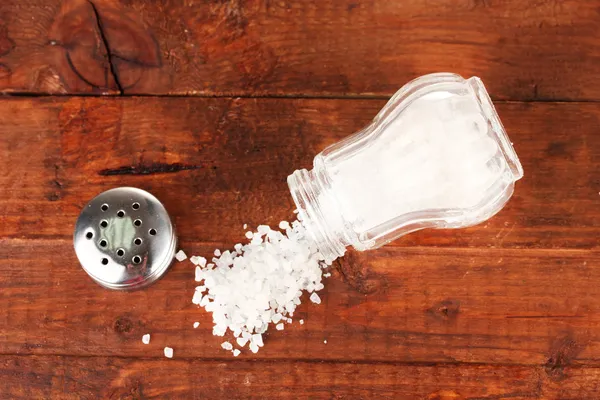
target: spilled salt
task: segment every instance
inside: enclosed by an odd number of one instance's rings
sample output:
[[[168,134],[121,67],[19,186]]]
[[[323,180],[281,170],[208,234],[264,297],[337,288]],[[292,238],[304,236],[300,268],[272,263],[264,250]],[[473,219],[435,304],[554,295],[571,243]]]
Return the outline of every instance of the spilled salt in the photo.
[[[180,262],[186,259],[187,257],[187,256],[183,250],[179,250],[175,255],[175,258]]]
[[[322,269],[327,266],[323,257],[301,223],[297,221],[290,223],[283,221],[279,223],[280,230],[274,230],[266,225],[259,225],[255,231],[246,232],[247,244],[235,244],[234,250],[215,250],[211,263],[204,265],[197,263],[195,278],[201,284],[195,291],[192,302],[212,313],[213,323],[213,335],[223,337],[229,332],[239,347],[243,348],[249,343],[248,348],[254,353],[264,346],[263,335],[268,329],[270,324],[274,324],[276,330],[283,330],[285,323],[291,323],[293,314],[300,303],[303,293],[308,292],[313,303],[319,304],[321,299],[315,292],[324,288],[322,281]],[[227,340],[220,345],[227,351],[232,351],[233,345]],[[194,264],[200,259],[194,258]]]

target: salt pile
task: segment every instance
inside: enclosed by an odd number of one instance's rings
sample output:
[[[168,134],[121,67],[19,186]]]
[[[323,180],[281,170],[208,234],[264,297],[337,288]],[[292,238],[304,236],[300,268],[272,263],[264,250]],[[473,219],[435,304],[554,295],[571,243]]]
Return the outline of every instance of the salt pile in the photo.
[[[233,334],[234,340],[223,342],[221,347],[236,356],[241,353],[231,342],[242,348],[247,345],[254,354],[264,345],[262,335],[266,332],[271,323],[275,324],[277,330],[283,330],[285,323],[289,324],[304,291],[311,293],[310,300],[317,304],[322,301],[316,292],[323,289],[322,276],[322,268],[326,266],[323,257],[299,221],[295,221],[291,224],[284,221],[278,225],[282,231],[272,230],[268,225],[259,225],[256,232],[247,232],[246,237],[250,240],[248,244],[236,244],[233,250],[216,250],[210,264],[202,257],[194,256],[189,259],[196,265],[195,278],[200,284],[195,291],[192,302],[212,313],[214,325],[212,334],[224,337],[228,330]]]

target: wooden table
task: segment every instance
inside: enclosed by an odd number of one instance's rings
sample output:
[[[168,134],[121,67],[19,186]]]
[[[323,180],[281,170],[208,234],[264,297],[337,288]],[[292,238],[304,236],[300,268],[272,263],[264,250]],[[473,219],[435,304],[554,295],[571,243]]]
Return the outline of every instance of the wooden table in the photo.
[[[31,399],[205,399],[278,398],[379,399],[600,399],[600,1],[439,0],[219,1],[179,0],[1,0],[0,11],[0,183],[0,397]],[[181,246],[188,254],[207,255],[243,240],[243,225],[272,224],[294,216],[285,179],[295,168],[309,167],[316,153],[366,124],[398,88],[414,77],[439,70],[480,76],[487,86],[523,164],[525,175],[505,209],[486,223],[464,230],[428,230],[409,235],[377,251],[349,254],[334,265],[318,306],[305,299],[295,316],[306,322],[266,334],[264,350],[234,358],[220,348],[221,339],[211,335],[211,316],[190,303],[195,284],[190,262],[175,263],[165,277],[146,290],[127,293],[106,290],[93,283],[79,266],[72,245],[73,225],[83,205],[98,193],[117,186],[136,186],[152,192],[165,204],[177,226]],[[163,346],[175,348],[174,359],[163,357]],[[149,346],[140,341],[145,333],[153,335]]]

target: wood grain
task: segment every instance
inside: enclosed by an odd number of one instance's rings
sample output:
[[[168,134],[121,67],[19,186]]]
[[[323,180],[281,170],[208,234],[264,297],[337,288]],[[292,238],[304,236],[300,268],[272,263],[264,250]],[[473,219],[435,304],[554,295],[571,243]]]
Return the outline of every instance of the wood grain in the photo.
[[[117,358],[35,357],[0,357],[0,392],[11,398],[94,399],[99,398],[122,399],[153,399],[157,398],[188,399],[263,399],[276,397],[280,399],[421,399],[434,400],[552,399],[570,399],[597,398],[600,394],[598,382],[600,371],[594,368],[569,368],[570,380],[557,383],[545,378],[540,368],[513,366],[490,367],[482,366],[429,366],[390,364],[307,363],[303,362],[223,362],[199,360],[160,360]]]
[[[285,180],[294,169],[311,166],[313,157],[326,146],[359,129],[370,120],[384,103],[370,100],[283,100],[270,99],[107,98],[15,98],[0,100],[0,130],[4,133],[0,145],[0,220],[3,238],[38,238],[70,240],[74,222],[85,203],[97,194],[111,187],[130,185],[151,191],[166,205],[183,240],[231,247],[239,240],[242,225],[278,224],[280,220],[293,218],[293,206]],[[600,138],[597,134],[600,118],[600,106],[596,104],[547,104],[501,103],[498,109],[524,166],[525,178],[517,183],[515,195],[502,212],[486,223],[466,230],[431,230],[409,235],[395,242],[395,246],[420,246],[482,248],[599,249],[600,225]]]
[[[73,93],[100,94],[118,93],[118,88],[111,70],[111,65],[107,51],[92,3],[86,0],[52,1],[36,1],[6,0],[0,6],[0,91],[7,93],[15,92],[63,94]]]
[[[0,349],[5,353],[55,355],[67,350],[72,354],[146,356],[150,350],[139,342],[142,334],[152,332],[159,347],[173,344],[180,357],[228,358],[211,335],[210,318],[190,304],[193,270],[190,263],[177,264],[165,279],[146,292],[112,293],[95,286],[80,269],[71,249],[72,224],[86,201],[97,193],[115,185],[133,185],[149,189],[165,202],[175,219],[183,248],[190,254],[209,255],[215,247],[230,247],[242,238],[242,224],[274,223],[293,215],[284,177],[296,167],[309,166],[314,154],[365,123],[383,103],[363,100],[97,99],[40,99],[6,99],[0,102],[0,122],[6,134],[2,143],[2,243],[0,247],[5,317]],[[596,104],[500,104],[500,111],[525,166],[526,176],[507,208],[487,224],[464,231],[427,231],[410,236],[374,253],[351,253],[337,264],[320,307],[304,304],[298,314],[308,324],[271,336],[260,358],[313,359],[318,348],[318,357],[332,360],[506,363],[547,365],[550,372],[570,364],[598,364],[596,265],[599,257],[597,250],[598,194],[592,188],[598,180],[598,140],[595,132],[599,109]],[[580,141],[572,141],[555,119],[578,128]],[[195,320],[201,321],[201,329],[190,328]],[[348,343],[356,343],[352,352],[348,352]]]
[[[68,0],[33,1],[5,0],[0,5],[0,87],[1,92],[50,93],[110,93],[221,96],[307,96],[312,97],[389,96],[410,79],[431,72],[448,71],[483,77],[494,99],[521,100],[598,100],[600,95],[597,28],[600,23],[597,1],[571,1],[531,3],[514,0],[492,1],[368,1],[340,0],[317,2],[300,2],[267,0],[203,2],[183,0]],[[103,40],[108,44],[108,54],[104,50]]]
[[[283,331],[271,330],[265,334],[265,347],[256,356],[245,349],[241,359],[310,360],[389,362],[511,364],[544,366],[550,379],[559,379],[567,366],[600,366],[600,341],[599,326],[600,290],[595,283],[600,279],[600,254],[580,251],[569,252],[545,251],[400,249],[387,247],[371,253],[350,253],[333,266],[319,305],[313,305],[306,297],[294,316],[297,322]],[[194,287],[194,266],[188,261],[175,264],[164,278],[147,290],[128,293],[108,291],[94,284],[80,268],[67,240],[26,240],[11,239],[0,241],[0,284],[3,295],[0,299],[0,354],[160,357],[164,346],[174,347],[177,359],[200,358],[232,360],[232,355],[219,347],[225,339],[212,336],[212,316],[191,303]],[[184,240],[181,246],[188,254],[209,255],[215,247],[192,244]],[[148,332],[152,335],[151,345],[143,345],[140,338]],[[197,321],[201,324],[196,330],[192,324]]]
[[[524,2],[515,0],[364,1],[194,0],[4,0],[0,2],[0,94],[0,141],[0,399],[136,399],[159,398],[206,399],[425,399],[432,400],[553,399],[600,399],[600,124],[599,1]],[[430,230],[413,233],[379,250],[362,253],[351,250],[331,266],[320,306],[304,297],[291,326],[264,334],[265,347],[256,355],[246,350],[236,359],[219,346],[225,339],[213,336],[211,315],[192,304],[194,267],[189,261],[174,264],[164,278],[145,290],[128,293],[108,291],[93,283],[79,266],[72,247],[73,223],[88,200],[104,190],[118,186],[135,186],[152,192],[165,204],[175,222],[182,250],[204,257],[244,241],[242,225],[274,224],[295,218],[285,179],[296,168],[309,168],[315,154],[366,124],[398,88],[414,77],[439,70],[483,77],[526,171],[507,207],[486,223],[464,230]],[[164,346],[175,348],[175,359],[163,358]],[[145,333],[152,334],[149,346],[140,341]]]

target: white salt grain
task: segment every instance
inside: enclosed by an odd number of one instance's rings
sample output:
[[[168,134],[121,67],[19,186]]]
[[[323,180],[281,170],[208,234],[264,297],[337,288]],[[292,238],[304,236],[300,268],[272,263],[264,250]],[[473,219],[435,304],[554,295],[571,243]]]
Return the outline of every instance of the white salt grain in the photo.
[[[170,358],[172,358],[174,353],[173,349],[169,347],[165,347],[164,349],[164,353],[165,357]]]
[[[304,324],[304,320],[302,319],[298,321],[300,322],[299,323],[302,325]]]
[[[206,258],[199,256],[194,256],[190,257],[190,260],[193,264],[198,265],[202,267],[205,267],[207,262]]]
[[[313,292],[310,297],[311,302],[315,303],[316,304],[320,304],[321,302],[321,300],[318,294],[314,292]]]
[[[289,222],[285,221],[281,221],[279,224],[279,228],[283,230],[289,229],[290,227],[290,226]]]
[[[312,292],[317,288],[322,289],[322,270],[326,265],[323,257],[301,223],[297,221],[290,223],[283,221],[279,224],[280,230],[273,230],[267,225],[258,225],[256,232],[248,231],[245,236],[250,240],[248,244],[236,244],[233,251],[215,251],[212,264],[200,265],[195,278],[202,283],[196,291],[192,301],[213,314],[213,335],[224,336],[229,330],[240,349],[248,343],[251,351],[255,353],[263,346],[263,334],[268,331],[269,326],[272,322],[277,330],[283,330],[285,322],[292,323],[291,317],[299,304],[304,291]],[[311,296],[311,301],[319,303],[321,299],[314,293],[318,297]]]
[[[263,340],[261,334],[255,334],[251,336],[251,341],[257,345],[257,346],[262,347],[264,346]]]
[[[231,350],[233,349],[233,345],[229,342],[226,341],[221,344],[221,347],[226,350]]]
[[[146,334],[142,336],[142,342],[145,344],[149,344],[150,342],[150,334]]]
[[[179,250],[175,255],[175,258],[180,262],[186,259],[187,257],[187,256],[183,250]]]
[[[203,299],[203,295],[202,292],[198,291],[195,291],[192,299],[192,303],[198,305],[200,305]]]
[[[214,252],[214,256],[217,257],[221,256],[221,251],[218,249],[217,248]]]
[[[280,320],[281,322],[282,316],[280,313],[275,313],[271,318],[271,321],[276,324],[279,323]]]
[[[232,352],[234,357],[240,356],[238,355],[242,352],[240,350],[236,349],[235,348]]]
[[[324,340],[324,344],[327,344],[327,340]]]
[[[199,327],[200,323],[198,322],[194,322],[193,326],[194,328],[195,329]]]
[[[244,230],[246,230],[248,226],[247,224],[244,224],[243,227]]]
[[[200,282],[203,278],[202,277],[202,270],[200,266],[197,266],[195,269],[195,280],[196,282]]]

